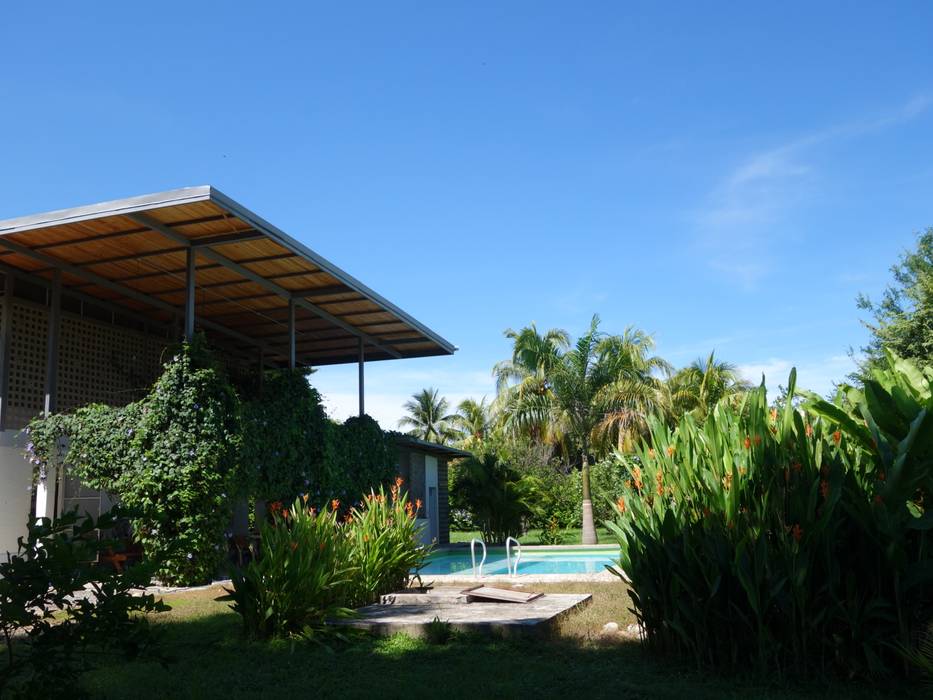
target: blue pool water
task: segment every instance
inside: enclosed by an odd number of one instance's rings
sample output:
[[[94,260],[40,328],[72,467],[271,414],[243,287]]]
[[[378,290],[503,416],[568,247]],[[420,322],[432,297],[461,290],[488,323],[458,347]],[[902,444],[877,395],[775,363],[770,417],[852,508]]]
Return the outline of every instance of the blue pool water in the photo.
[[[576,549],[560,550],[538,550],[525,548],[522,553],[518,568],[518,574],[567,574],[600,573],[604,571],[606,566],[616,564],[619,555],[618,550],[609,548],[597,550]],[[472,574],[472,567],[469,549],[462,550],[444,550],[436,552],[429,556],[425,566],[420,571],[420,575]],[[504,548],[489,548],[487,558],[483,568],[483,575],[507,575],[506,553]],[[481,551],[477,548],[477,566],[481,558]]]

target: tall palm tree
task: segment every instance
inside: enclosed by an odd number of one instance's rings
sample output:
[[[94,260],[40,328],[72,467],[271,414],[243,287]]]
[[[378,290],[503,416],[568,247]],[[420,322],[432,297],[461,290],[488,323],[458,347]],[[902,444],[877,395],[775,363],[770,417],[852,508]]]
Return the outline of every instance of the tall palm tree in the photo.
[[[590,486],[589,462],[594,446],[606,432],[625,430],[645,419],[647,411],[658,404],[659,382],[652,376],[651,371],[666,368],[666,363],[650,355],[652,344],[649,337],[640,331],[629,328],[623,336],[607,336],[599,331],[599,317],[594,315],[588,330],[569,350],[558,354],[558,359],[550,365],[546,373],[545,391],[525,393],[513,396],[506,421],[513,426],[547,425],[550,437],[564,439],[581,458],[583,497],[583,544],[595,544],[597,540],[593,519]]]
[[[408,414],[399,420],[398,425],[402,428],[409,428],[408,434],[420,439],[441,444],[446,444],[454,438],[455,432],[450,425],[454,417],[448,414],[449,406],[447,399],[440,396],[438,390],[432,387],[423,389],[405,403],[404,407]]]
[[[704,419],[712,409],[721,399],[748,391],[753,386],[741,377],[735,365],[727,362],[715,359],[715,350],[706,359],[700,358],[673,374],[666,383],[666,396],[669,414],[673,422],[687,413],[692,413],[698,419]]]
[[[493,408],[503,422],[510,423],[513,431],[521,431],[537,440],[556,441],[546,433],[550,426],[545,422],[535,424],[527,420],[510,422],[510,416],[515,405],[525,397],[546,395],[549,391],[548,376],[553,367],[560,362],[562,353],[570,347],[570,336],[564,329],[549,329],[543,335],[538,332],[536,325],[533,321],[530,325],[519,330],[507,329],[504,334],[512,343],[512,355],[510,359],[498,362],[492,370],[496,379],[497,397]]]
[[[457,411],[451,418],[451,425],[460,433],[459,437],[460,443],[465,449],[474,449],[480,446],[487,437],[492,426],[491,406],[487,403],[486,396],[479,402],[471,398],[463,400],[458,406]]]

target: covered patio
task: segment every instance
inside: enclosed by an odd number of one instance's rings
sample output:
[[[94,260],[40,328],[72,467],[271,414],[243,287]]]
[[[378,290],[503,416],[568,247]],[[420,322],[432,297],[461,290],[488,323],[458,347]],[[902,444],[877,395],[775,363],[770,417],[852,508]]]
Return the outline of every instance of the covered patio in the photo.
[[[455,346],[329,261],[214,188],[205,185],[0,221],[0,272],[3,276],[0,320],[0,552],[12,549],[29,509],[30,466],[22,460],[23,428],[37,415],[70,410],[92,402],[121,405],[133,400],[158,375],[165,347],[201,331],[224,358],[244,371],[357,363],[360,413],[365,413],[364,368],[366,362],[454,354]],[[48,473],[35,490],[35,514],[47,515],[89,496]]]

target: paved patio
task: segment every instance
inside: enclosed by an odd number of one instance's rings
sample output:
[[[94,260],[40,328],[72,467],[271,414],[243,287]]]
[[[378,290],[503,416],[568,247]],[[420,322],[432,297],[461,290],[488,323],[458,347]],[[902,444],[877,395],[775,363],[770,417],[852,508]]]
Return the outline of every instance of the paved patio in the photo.
[[[366,630],[374,634],[386,636],[402,632],[414,637],[424,637],[428,625],[436,619],[450,624],[453,630],[503,636],[542,635],[550,631],[559,619],[577,609],[590,603],[592,596],[588,594],[546,594],[528,603],[480,602],[467,602],[467,597],[460,592],[468,586],[451,586],[422,591],[401,592],[383,596],[382,602],[361,608],[358,618],[336,621],[331,624]]]

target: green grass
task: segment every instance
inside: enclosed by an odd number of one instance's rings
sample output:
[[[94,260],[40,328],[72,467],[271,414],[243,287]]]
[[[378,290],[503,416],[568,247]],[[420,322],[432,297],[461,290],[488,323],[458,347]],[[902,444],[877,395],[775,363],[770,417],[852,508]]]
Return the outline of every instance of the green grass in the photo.
[[[482,539],[482,534],[478,531],[450,531],[450,543],[468,543],[474,538]],[[540,540],[541,529],[533,529],[528,531],[522,536],[518,538],[521,544],[530,546],[546,544]],[[564,538],[561,544],[568,545],[577,545],[581,544],[582,533],[580,529],[572,529],[564,532]],[[606,528],[597,528],[597,536],[600,544],[617,544]]]
[[[223,604],[212,601],[220,589],[169,595],[164,598],[174,609],[154,618],[176,660],[167,668],[148,662],[118,663],[90,672],[83,677],[83,688],[95,698],[222,698],[273,697],[408,698],[442,696],[447,700],[462,698],[668,698],[679,700],[699,698],[774,699],[911,697],[909,687],[871,687],[862,683],[782,687],[769,681],[746,677],[727,679],[695,673],[679,664],[647,657],[635,642],[605,639],[599,634],[604,623],[614,620],[624,627],[631,619],[626,589],[620,582],[532,585],[543,592],[594,592],[593,604],[565,619],[552,639],[533,641],[456,637],[445,645],[436,646],[400,635],[383,640],[362,636],[331,650],[306,642],[248,643],[241,638],[239,618]]]

